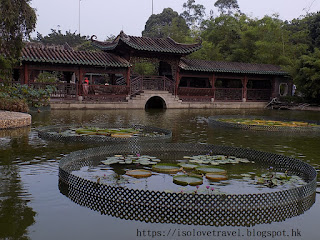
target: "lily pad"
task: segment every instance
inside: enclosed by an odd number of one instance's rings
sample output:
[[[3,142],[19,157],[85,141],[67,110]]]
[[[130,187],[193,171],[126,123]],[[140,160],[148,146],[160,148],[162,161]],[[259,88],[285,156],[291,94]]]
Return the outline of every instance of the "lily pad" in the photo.
[[[227,180],[228,178],[226,175],[222,174],[211,173],[207,173],[206,176],[206,178],[212,181],[216,181]]]
[[[176,184],[185,186],[188,185],[195,186],[203,184],[203,179],[201,177],[185,175],[178,175],[173,177],[173,182]]]
[[[181,166],[183,169],[187,170],[191,170],[197,168],[195,167],[199,167],[199,165],[187,163],[181,163],[177,165]]]
[[[146,178],[151,176],[152,174],[152,172],[148,170],[142,169],[137,169],[135,170],[130,170],[126,171],[126,175],[137,178]]]
[[[152,168],[153,171],[164,173],[176,173],[180,171],[181,169],[180,167],[174,164],[165,163],[161,163],[159,164],[153,165]]]
[[[199,166],[201,167],[197,167],[196,170],[202,173],[209,173],[222,174],[226,174],[226,171],[222,169],[217,168],[209,166]]]
[[[128,138],[132,137],[132,134],[124,133],[115,133],[110,135],[112,136],[110,137],[121,138]]]

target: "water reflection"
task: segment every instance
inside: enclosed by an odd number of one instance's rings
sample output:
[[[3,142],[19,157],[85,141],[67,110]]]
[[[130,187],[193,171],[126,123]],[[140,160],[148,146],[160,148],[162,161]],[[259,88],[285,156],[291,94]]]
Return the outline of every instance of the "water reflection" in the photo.
[[[317,169],[319,174],[320,166],[320,160],[319,137],[281,135],[275,136],[223,129],[219,130],[210,128],[207,121],[208,117],[215,115],[224,115],[228,114],[247,115],[275,116],[305,120],[320,120],[320,112],[286,111],[256,110],[235,110],[207,109],[189,110],[185,109],[175,110],[168,109],[164,111],[159,110],[148,112],[141,110],[54,110],[50,112],[32,113],[32,128],[21,135],[0,137],[0,238],[22,239],[28,237],[32,239],[58,239],[63,236],[77,236],[77,239],[87,239],[91,236],[108,236],[108,232],[113,232],[114,239],[118,239],[125,235],[121,224],[125,223],[128,228],[135,231],[137,227],[146,225],[137,224],[133,221],[122,221],[92,213],[85,208],[81,208],[62,195],[57,187],[57,174],[53,177],[48,174],[58,169],[57,164],[51,166],[46,163],[52,161],[58,162],[61,154],[65,154],[88,147],[88,145],[67,143],[67,144],[39,139],[35,130],[39,126],[90,123],[138,123],[144,125],[149,125],[172,130],[173,134],[172,142],[197,142],[242,147],[277,153],[294,157],[309,163]],[[295,218],[271,225],[261,226],[260,230],[302,228],[305,239],[317,239],[311,237],[318,236],[317,224],[320,211],[319,199],[313,206],[311,210],[306,212],[300,217]],[[37,189],[40,187],[50,195],[50,201],[38,201],[44,193]],[[26,177],[26,166],[34,171],[32,180]],[[58,232],[52,226],[60,225],[64,232]],[[79,229],[79,224],[87,224],[90,228]],[[168,225],[152,225],[157,229]],[[36,180],[40,176],[43,181]],[[318,173],[318,187],[320,178]],[[127,235],[127,239],[134,238]],[[314,230],[309,226],[315,226]],[[37,218],[33,217],[36,212]]]
[[[31,208],[27,205],[29,201],[28,198],[23,197],[28,195],[26,190],[22,187],[22,183],[19,174],[19,170],[17,165],[11,164],[12,159],[7,155],[1,155],[0,160],[0,204],[0,239],[23,239],[27,232],[27,228],[33,224],[34,224],[36,212]]]

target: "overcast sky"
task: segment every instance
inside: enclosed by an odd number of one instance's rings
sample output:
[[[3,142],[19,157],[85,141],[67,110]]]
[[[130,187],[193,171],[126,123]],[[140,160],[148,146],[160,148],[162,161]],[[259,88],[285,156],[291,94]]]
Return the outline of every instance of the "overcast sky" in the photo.
[[[36,11],[38,19],[37,21],[36,32],[46,35],[51,32],[51,29],[60,29],[64,33],[68,30],[79,33],[79,1],[80,3],[80,31],[81,35],[96,35],[99,40],[104,40],[112,34],[117,36],[122,29],[127,35],[141,36],[141,33],[144,29],[145,24],[152,12],[152,0],[57,0],[51,1],[45,0],[32,0],[31,5]],[[260,18],[266,15],[279,14],[281,19],[286,20],[291,20],[307,13],[320,11],[320,0],[237,0],[242,12],[252,17]],[[153,0],[153,10],[154,14],[161,13],[164,8],[169,7],[180,13],[183,11],[182,4],[188,0]],[[217,16],[218,12],[214,6],[215,0],[196,0],[196,3],[204,5],[208,13],[212,9]]]

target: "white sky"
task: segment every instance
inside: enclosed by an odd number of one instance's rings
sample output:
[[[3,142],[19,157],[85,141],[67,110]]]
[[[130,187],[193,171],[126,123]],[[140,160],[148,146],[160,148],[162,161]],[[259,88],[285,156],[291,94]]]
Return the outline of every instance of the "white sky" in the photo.
[[[81,35],[95,35],[102,41],[112,34],[117,36],[122,29],[127,35],[140,36],[144,28],[145,24],[152,12],[152,0],[81,0],[80,5],[80,31]],[[51,32],[51,29],[59,29],[64,33],[68,30],[79,33],[79,0],[56,0],[52,1],[46,0],[32,0],[31,5],[36,11],[38,19],[37,21],[36,32],[46,35]],[[315,12],[320,11],[320,0],[237,0],[242,12],[252,17],[262,18],[265,15],[279,14],[281,19],[286,20],[291,20],[309,12]],[[182,5],[188,0],[153,0],[153,10],[154,14],[161,13],[164,8],[169,7],[180,14],[183,10]],[[217,16],[218,12],[214,6],[215,0],[196,0],[196,4],[203,4],[208,12],[212,9]],[[36,36],[35,33],[31,36]]]

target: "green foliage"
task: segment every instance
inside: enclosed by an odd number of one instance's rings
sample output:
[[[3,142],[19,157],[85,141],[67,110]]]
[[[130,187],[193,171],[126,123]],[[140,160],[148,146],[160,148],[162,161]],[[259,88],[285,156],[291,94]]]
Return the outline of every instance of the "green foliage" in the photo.
[[[234,12],[238,12],[239,10],[239,6],[237,0],[217,0],[214,5],[214,6],[218,8],[221,13],[223,14],[228,13],[226,14],[230,15]]]
[[[6,108],[2,105],[0,106],[5,108],[4,109],[8,110],[13,107],[9,105],[12,104],[21,103],[22,107],[24,103],[28,106],[33,107],[39,108],[37,107],[45,106],[49,105],[49,101],[50,95],[55,89],[56,88],[52,86],[48,86],[44,89],[36,89],[27,85],[22,85],[18,84],[13,86],[7,85],[2,85],[0,89],[0,98],[6,100]]]
[[[38,31],[36,39],[33,39],[34,42],[38,42],[42,43],[46,45],[63,45],[67,43],[70,47],[76,47],[83,44],[89,40],[89,36],[79,36],[81,35],[75,33],[74,31],[73,34],[70,30],[68,31],[64,34],[59,30],[51,29],[51,33],[50,33],[46,36],[42,36]]]
[[[163,38],[170,37],[176,41],[180,42],[184,42],[189,35],[189,28],[184,18],[170,8],[165,8],[161,14],[154,14],[150,16],[146,23],[144,31],[142,32],[142,36],[146,37],[159,38]]]
[[[317,48],[320,48],[320,12],[316,12],[318,13],[311,14],[308,16],[307,16],[306,20],[309,32],[309,36],[312,42],[312,45]]]
[[[183,4],[184,11],[183,12],[181,15],[185,20],[189,27],[196,25],[200,25],[203,20],[203,18],[205,15],[205,8],[203,5],[199,4],[195,4],[195,0],[187,0],[187,2]]]
[[[0,74],[0,78],[4,79],[8,78],[11,71],[12,66],[17,63],[20,56],[23,45],[22,41],[29,38],[30,34],[35,27],[36,19],[36,15],[34,9],[29,6],[30,0],[0,0],[0,67],[3,71]]]
[[[154,64],[147,62],[139,62],[135,64],[134,68],[134,72],[140,75],[157,75],[157,72],[155,67]]]
[[[27,103],[25,99],[18,99],[10,98],[6,95],[5,95],[0,92],[0,110],[10,111],[21,112],[28,112],[29,110],[28,104]]]
[[[35,82],[40,83],[56,83],[58,80],[57,73],[53,72],[55,73],[45,72],[43,72],[39,74],[35,80]]]
[[[306,55],[301,56],[297,63],[295,68],[296,72],[294,74],[294,81],[297,86],[297,88],[303,95],[307,100],[311,102],[320,103],[320,49],[316,48],[315,47],[315,51]]]
[[[267,16],[259,20],[250,18],[243,14],[227,15],[222,14],[218,17],[207,20],[203,22],[201,36],[204,42],[202,52],[208,56],[207,59],[212,60],[220,60],[242,62],[263,63],[281,65],[286,65],[290,63],[295,52],[289,38],[290,32],[284,28],[284,22],[275,16],[271,17]],[[214,52],[215,58],[212,53],[212,52]]]

